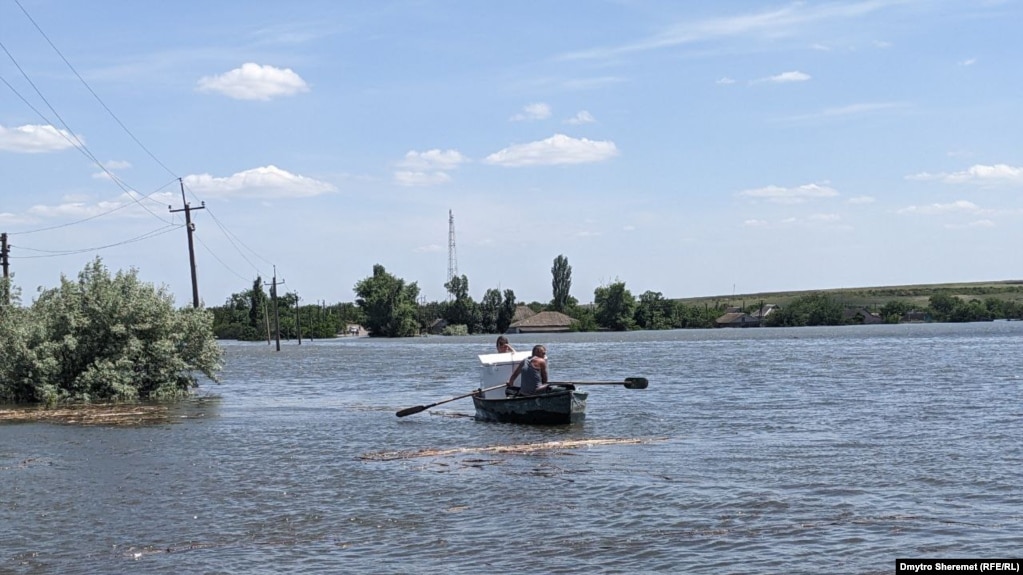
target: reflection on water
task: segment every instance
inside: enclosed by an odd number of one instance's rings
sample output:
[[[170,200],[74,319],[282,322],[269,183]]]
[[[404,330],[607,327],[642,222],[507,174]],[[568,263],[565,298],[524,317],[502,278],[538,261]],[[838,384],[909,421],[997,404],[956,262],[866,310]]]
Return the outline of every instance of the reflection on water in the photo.
[[[517,348],[544,342],[550,351],[552,379],[594,381],[649,377],[649,390],[592,386],[585,423],[544,428],[475,422],[471,399],[457,400],[402,419],[395,411],[464,394],[477,387],[477,354],[490,353],[492,337],[424,338],[390,341],[354,339],[283,344],[279,353],[264,344],[228,343],[223,383],[207,388],[218,396],[167,407],[161,420],[137,426],[6,423],[0,429],[0,573],[422,573],[731,572],[808,573],[812,572],[889,573],[896,557],[1000,557],[1023,549],[1023,492],[1019,479],[1023,440],[1019,358],[1023,321],[983,324],[571,334],[510,337]]]

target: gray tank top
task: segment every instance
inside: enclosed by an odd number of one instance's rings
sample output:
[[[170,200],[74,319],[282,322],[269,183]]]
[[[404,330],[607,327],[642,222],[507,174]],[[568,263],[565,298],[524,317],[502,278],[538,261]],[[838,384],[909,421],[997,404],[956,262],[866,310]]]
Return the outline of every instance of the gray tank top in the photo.
[[[542,384],[542,376],[540,370],[533,367],[532,362],[532,356],[524,361],[521,372],[520,389],[520,393],[529,395],[535,394],[538,386]]]

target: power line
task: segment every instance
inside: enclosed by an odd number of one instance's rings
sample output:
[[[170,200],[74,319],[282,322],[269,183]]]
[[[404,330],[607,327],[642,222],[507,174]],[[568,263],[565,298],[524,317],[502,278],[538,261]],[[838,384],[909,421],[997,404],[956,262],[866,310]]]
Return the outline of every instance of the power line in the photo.
[[[18,232],[10,232],[10,235],[25,235],[59,229],[86,222],[118,211],[132,205],[129,203],[124,203],[115,208],[78,220],[48,227]],[[168,186],[174,181],[171,181],[140,199],[148,199]],[[174,225],[173,222],[168,222],[168,225]],[[134,193],[129,190],[129,194]]]
[[[159,165],[170,174],[176,178],[180,177],[164,164],[138,139],[106,104],[84,79],[70,62],[50,39],[47,35],[18,0],[14,0],[17,5],[26,17],[33,25],[40,34],[96,100],[135,143],[144,151]]]
[[[146,233],[137,237],[107,245],[73,250],[46,250],[21,246],[11,245],[11,247],[16,247],[23,250],[39,253],[46,255],[30,256],[9,256],[13,259],[35,259],[49,257],[54,257],[79,254],[103,250],[149,239],[180,228],[185,226],[173,224]]]

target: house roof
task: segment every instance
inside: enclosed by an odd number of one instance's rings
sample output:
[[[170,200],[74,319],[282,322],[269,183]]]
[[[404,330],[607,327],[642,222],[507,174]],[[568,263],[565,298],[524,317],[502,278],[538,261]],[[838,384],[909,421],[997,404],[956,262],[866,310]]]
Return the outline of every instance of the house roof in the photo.
[[[519,321],[513,323],[508,327],[522,329],[535,329],[570,328],[576,320],[562,313],[553,311],[546,311],[537,313]]]
[[[758,319],[745,313],[739,312],[730,312],[718,317],[714,322],[719,325],[724,325],[746,323],[754,324],[758,322]]]
[[[521,304],[516,307],[515,312],[512,319],[513,324],[520,321],[524,320],[537,314],[530,308],[523,304]]]

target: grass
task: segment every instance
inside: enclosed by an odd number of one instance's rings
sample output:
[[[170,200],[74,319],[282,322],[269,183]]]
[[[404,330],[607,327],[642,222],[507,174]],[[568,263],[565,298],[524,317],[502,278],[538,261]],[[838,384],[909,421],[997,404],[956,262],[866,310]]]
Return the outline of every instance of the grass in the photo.
[[[1023,303],[1023,280],[1003,280],[1001,281],[910,285],[828,289],[779,292],[767,292],[688,298],[680,298],[676,300],[691,306],[716,305],[755,307],[761,303],[784,307],[796,298],[815,293],[825,293],[847,306],[862,306],[875,309],[893,300],[902,301],[916,308],[927,307],[931,296],[937,293],[944,293],[967,300],[976,299],[983,300],[990,297]]]

